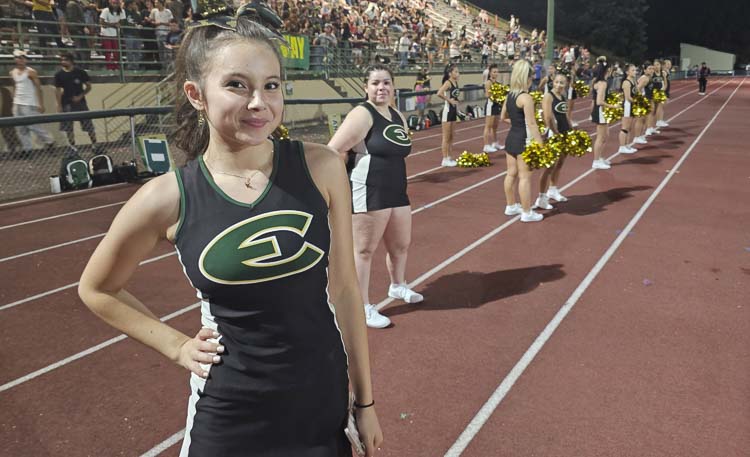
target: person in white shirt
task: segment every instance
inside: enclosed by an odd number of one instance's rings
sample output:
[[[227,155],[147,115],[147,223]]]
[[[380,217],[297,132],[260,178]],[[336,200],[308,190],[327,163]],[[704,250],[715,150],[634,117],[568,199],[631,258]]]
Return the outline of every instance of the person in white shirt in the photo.
[[[13,103],[12,112],[14,117],[27,116],[43,114],[45,110],[41,90],[40,80],[36,71],[27,66],[27,57],[25,51],[17,50],[13,53],[15,60],[15,66],[9,73],[14,83],[13,90]],[[55,143],[51,134],[39,125],[24,125],[15,128],[24,155],[33,149],[32,132],[48,147]]]
[[[160,62],[166,68],[170,61],[170,53],[166,45],[166,38],[170,31],[169,24],[173,17],[171,10],[165,8],[163,0],[155,0],[154,3],[155,8],[151,12],[149,17],[155,28],[155,32],[158,45]]]
[[[126,14],[120,4],[120,0],[109,0],[109,7],[103,9],[100,15],[100,20],[102,41],[102,45],[105,50],[105,54],[106,66],[108,70],[117,70],[119,67],[118,63],[120,59],[119,49],[118,30],[122,22],[126,20]]]
[[[410,34],[405,32],[399,40],[398,45],[398,52],[400,60],[399,68],[403,70],[408,66],[408,54],[411,44]]]

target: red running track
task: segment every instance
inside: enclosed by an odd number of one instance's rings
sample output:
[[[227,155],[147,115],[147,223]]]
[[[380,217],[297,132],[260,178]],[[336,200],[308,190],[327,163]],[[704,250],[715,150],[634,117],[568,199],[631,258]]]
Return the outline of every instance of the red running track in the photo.
[[[746,204],[750,161],[743,151],[750,87],[740,78],[712,81],[710,96],[698,97],[691,82],[678,82],[666,111],[672,125],[633,156],[614,156],[612,170],[592,172],[589,157],[568,161],[561,180],[570,201],[555,206],[542,223],[526,225],[502,215],[504,157],[493,157],[493,167],[472,170],[439,168],[439,131],[418,132],[413,155],[407,162],[415,225],[408,276],[427,300],[419,305],[381,302],[396,325],[389,329],[369,332],[375,392],[386,441],[379,456],[746,456],[750,445],[750,338],[746,287],[750,273],[750,212]],[[138,343],[123,338],[88,312],[75,296],[75,285],[85,262],[119,207],[135,190],[134,185],[1,207],[0,231],[10,243],[0,246],[0,355],[0,432],[5,456],[45,456],[177,455],[188,391],[187,373]],[[168,244],[163,243],[137,272],[129,289],[178,329],[194,334],[200,324],[196,301]],[[458,124],[457,150],[481,150],[481,121]],[[383,261],[373,264],[372,296],[386,296],[387,276]],[[613,126],[606,151],[616,151],[616,130]],[[575,119],[586,119],[590,107],[580,103]],[[96,207],[101,208],[52,219],[44,219]]]

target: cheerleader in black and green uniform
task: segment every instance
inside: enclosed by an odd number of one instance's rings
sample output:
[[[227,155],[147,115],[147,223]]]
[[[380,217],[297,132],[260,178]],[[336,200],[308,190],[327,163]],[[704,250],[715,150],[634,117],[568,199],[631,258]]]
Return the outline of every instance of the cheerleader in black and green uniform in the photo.
[[[566,93],[568,78],[563,72],[556,74],[552,80],[553,84],[552,90],[544,95],[542,103],[545,124],[548,128],[548,134],[550,138],[557,134],[563,134],[571,130],[567,115],[568,111]],[[556,185],[566,156],[562,155],[552,167],[544,169],[540,181],[540,192],[534,206],[543,209],[553,209],[550,200],[561,202],[568,200],[561,194]]]
[[[610,162],[602,157],[602,152],[608,136],[608,122],[604,114],[604,108],[614,108],[615,106],[611,105],[606,102],[608,87],[607,81],[611,73],[611,68],[604,57],[597,58],[597,64],[594,68],[593,73],[593,82],[592,93],[594,104],[592,111],[592,121],[597,127],[597,137],[594,142],[593,149],[594,159],[592,165],[592,169],[610,169]]]
[[[487,100],[485,110],[485,125],[483,134],[484,140],[483,152],[496,152],[503,147],[497,141],[497,130],[502,104],[491,101],[491,88],[495,85],[501,84],[497,80],[499,73],[498,66],[492,63],[489,67],[489,72],[488,79],[485,83],[485,93]]]
[[[653,87],[651,80],[654,70],[654,68],[650,61],[645,61],[642,67],[642,73],[637,82],[637,90],[639,94],[645,97],[650,101],[653,91]],[[634,144],[648,144],[645,135],[647,120],[645,116],[638,116],[636,120],[634,129],[635,133]]]
[[[667,101],[659,105],[659,111],[657,114],[657,118],[656,127],[668,127],[669,123],[663,120],[664,116],[664,106],[667,102],[670,96],[671,81],[670,77],[672,65],[670,59],[664,59],[662,63],[662,73],[664,84],[664,90],[667,97]]]
[[[654,92],[657,90],[663,90],[664,84],[664,80],[662,72],[661,62],[658,60],[653,61],[653,75],[651,79],[650,87],[647,85],[646,91],[648,95],[647,96],[651,103],[651,111],[647,119],[647,125],[646,136],[661,133],[656,126],[659,108],[661,104],[654,101]]]
[[[574,83],[575,83],[577,79],[576,75],[578,70],[578,63],[574,62],[569,69],[567,101],[568,111],[568,118],[571,126],[574,128],[578,126],[578,123],[573,120],[573,113],[575,104],[578,97],[578,93],[574,87]]]

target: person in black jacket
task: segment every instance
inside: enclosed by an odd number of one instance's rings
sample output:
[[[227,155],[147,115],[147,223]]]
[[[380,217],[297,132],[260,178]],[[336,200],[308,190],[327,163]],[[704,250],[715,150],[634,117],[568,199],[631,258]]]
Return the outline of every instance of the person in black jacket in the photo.
[[[697,77],[699,84],[699,95],[705,95],[706,91],[707,83],[707,79],[711,72],[710,68],[706,64],[705,62],[702,62],[700,67],[697,72]]]

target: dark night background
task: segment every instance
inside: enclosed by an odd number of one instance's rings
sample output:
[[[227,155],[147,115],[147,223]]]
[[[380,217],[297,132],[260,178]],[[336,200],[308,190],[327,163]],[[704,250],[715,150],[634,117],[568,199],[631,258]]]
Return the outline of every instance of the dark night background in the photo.
[[[703,46],[737,55],[737,64],[750,63],[750,0],[556,0],[556,33],[560,42],[560,36],[568,37],[586,45],[607,50],[619,56],[634,59],[678,56],[680,42]],[[520,17],[523,28],[546,28],[546,10],[547,0],[471,0],[472,3],[508,19],[512,13]]]

